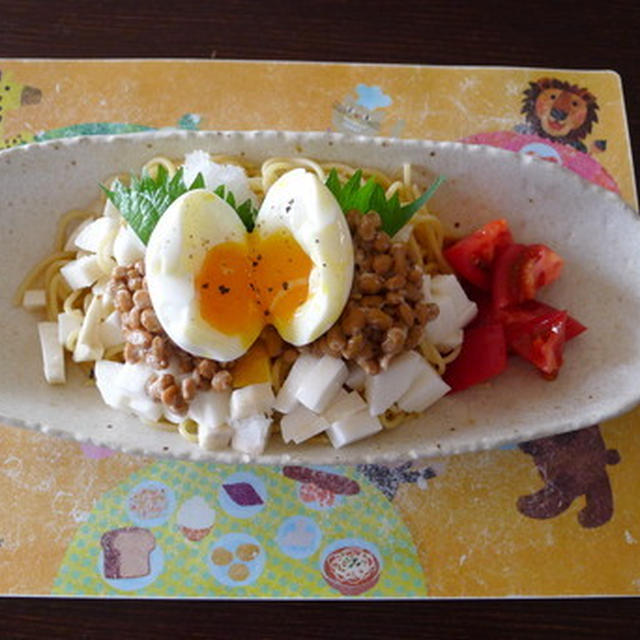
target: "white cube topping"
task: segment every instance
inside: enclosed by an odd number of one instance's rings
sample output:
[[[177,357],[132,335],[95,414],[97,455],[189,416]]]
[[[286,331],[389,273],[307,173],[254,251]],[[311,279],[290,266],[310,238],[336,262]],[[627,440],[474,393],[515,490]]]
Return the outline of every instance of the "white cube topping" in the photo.
[[[43,364],[43,370],[46,381],[50,384],[61,384],[66,382],[64,354],[63,349],[58,340],[58,326],[56,322],[39,322],[38,328]]]
[[[250,385],[236,389],[231,393],[230,406],[230,415],[231,421],[235,421],[250,417],[260,413],[271,415],[275,399],[271,385],[269,382]]]
[[[91,286],[103,273],[96,255],[93,254],[80,257],[68,263],[61,267],[60,271],[72,290],[75,290]]]
[[[365,393],[369,406],[369,411],[372,416],[380,415],[395,403],[409,388],[413,382],[419,370],[420,364],[424,359],[414,351],[410,351],[401,354],[393,359],[387,370],[382,371],[376,375],[368,375],[365,386]]]
[[[315,413],[302,405],[299,405],[289,413],[282,417],[280,424],[282,436],[285,443],[292,442],[298,444],[325,431],[329,425],[328,421],[322,416]]]
[[[199,426],[208,429],[213,429],[227,423],[229,419],[229,409],[231,392],[227,391],[218,392],[211,390],[207,391],[199,391],[194,398],[189,404],[188,413],[188,417],[195,421]]]
[[[107,405],[117,409],[123,409],[127,408],[125,401],[125,394],[118,383],[121,371],[126,365],[121,363],[107,360],[98,360],[94,366],[94,374],[97,387],[104,401]]]
[[[234,431],[230,426],[223,424],[214,427],[206,426],[203,424],[198,424],[198,445],[205,450],[216,451],[223,450],[229,447]]]
[[[104,348],[107,349],[122,344],[124,340],[122,335],[122,331],[120,315],[118,311],[114,311],[101,322],[99,330],[99,338]]]
[[[94,220],[93,218],[89,218],[84,220],[79,224],[75,227],[67,239],[64,248],[65,251],[72,251],[76,250],[75,240],[83,230],[89,226]]]
[[[118,265],[128,265],[136,261],[144,258],[145,250],[145,246],[130,226],[125,225],[120,227],[115,238],[112,250],[115,259]]]
[[[357,390],[361,390],[364,388],[366,377],[366,372],[359,365],[355,364],[351,364],[348,368],[349,368],[349,374],[345,382],[345,386],[351,389]]]
[[[94,297],[90,303],[81,326],[74,351],[73,358],[75,362],[81,362],[101,359],[104,352],[104,348],[100,338],[100,327],[103,311],[102,300],[98,297]]]
[[[426,362],[423,363],[413,383],[401,398],[397,402],[399,408],[407,412],[422,412],[446,394],[450,389],[435,369]]]
[[[342,359],[326,355],[321,357],[314,367],[308,372],[296,393],[297,400],[309,409],[318,413],[323,412],[341,388],[348,375],[348,369]]]
[[[58,340],[61,345],[65,345],[68,339],[73,332],[80,330],[83,320],[83,314],[78,309],[70,312],[58,313]]]
[[[299,388],[308,373],[320,359],[320,358],[311,354],[301,354],[294,363],[276,397],[274,408],[278,411],[285,414],[289,412],[299,404],[296,395]]]
[[[367,408],[366,403],[357,391],[348,392],[341,390],[334,400],[324,412],[323,417],[330,423],[340,420],[347,417],[352,414]]]
[[[332,444],[336,449],[379,432],[382,428],[378,418],[371,415],[365,410],[361,410],[331,424],[326,432]]]
[[[251,456],[261,455],[264,451],[271,431],[271,419],[261,415],[258,415],[240,420],[233,424],[232,449]]]
[[[77,248],[95,253],[99,251],[103,242],[107,240],[110,235],[112,236],[110,242],[113,243],[113,236],[118,226],[118,221],[112,217],[100,217],[81,229],[75,238],[74,243]],[[107,250],[107,254],[111,255],[111,246]]]

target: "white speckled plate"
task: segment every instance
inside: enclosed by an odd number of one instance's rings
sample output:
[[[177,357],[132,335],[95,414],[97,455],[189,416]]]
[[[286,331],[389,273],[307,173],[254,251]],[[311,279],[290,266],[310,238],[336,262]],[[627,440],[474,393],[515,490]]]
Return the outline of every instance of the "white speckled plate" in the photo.
[[[0,268],[3,284],[0,294],[0,342],[3,348],[0,372],[0,421],[140,454],[232,462],[247,461],[246,457],[232,451],[213,453],[202,451],[175,433],[157,431],[103,405],[96,389],[86,384],[73,366],[68,367],[69,381],[65,386],[48,386],[43,379],[35,316],[10,305],[13,291],[29,268],[50,251],[57,217],[69,209],[88,205],[96,196],[98,183],[116,172],[135,171],[152,156],[161,153],[177,157],[192,149],[243,155],[256,161],[272,155],[301,155],[393,170],[409,160],[429,182],[438,173],[448,177],[429,205],[447,221],[460,223],[462,230],[471,230],[491,219],[506,216],[519,242],[544,242],[564,256],[565,268],[562,278],[546,290],[540,299],[568,310],[589,329],[566,346],[564,367],[555,382],[544,381],[529,364],[513,358],[508,371],[492,382],[445,398],[414,422],[340,450],[318,443],[292,447],[273,438],[265,454],[254,461],[262,463],[330,463],[387,462],[488,448],[585,427],[632,408],[640,399],[640,220],[637,214],[614,195],[549,162],[488,147],[436,142],[344,137],[338,134],[265,132],[161,132],[111,137],[87,137],[26,146],[0,153]]]

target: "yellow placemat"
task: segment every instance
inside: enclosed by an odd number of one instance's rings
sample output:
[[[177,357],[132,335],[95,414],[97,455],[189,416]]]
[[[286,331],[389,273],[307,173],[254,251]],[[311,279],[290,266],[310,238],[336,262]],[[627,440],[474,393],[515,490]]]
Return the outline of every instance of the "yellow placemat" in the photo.
[[[640,471],[640,414],[634,413],[581,431],[512,448],[394,467],[366,466],[323,469],[342,477],[352,493],[337,495],[313,484],[294,481],[286,468],[231,467],[137,458],[0,426],[0,593],[30,594],[237,597],[365,597],[637,594],[640,590],[640,505],[635,497]],[[70,61],[0,60],[0,147],[70,135],[143,130],[150,128],[337,130],[373,135],[466,140],[540,155],[616,192],[638,208],[620,78],[613,72],[471,67],[462,68],[219,61]],[[359,565],[358,578],[341,568]]]

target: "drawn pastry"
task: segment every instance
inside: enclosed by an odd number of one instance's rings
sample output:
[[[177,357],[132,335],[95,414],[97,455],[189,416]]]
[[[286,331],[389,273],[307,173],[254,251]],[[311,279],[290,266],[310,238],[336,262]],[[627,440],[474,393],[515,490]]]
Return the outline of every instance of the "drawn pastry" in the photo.
[[[109,531],[103,534],[100,542],[103,549],[104,562],[103,567],[105,579],[124,579],[139,578],[150,575],[151,570],[150,555],[156,546],[155,536],[150,530],[138,527],[127,527]]]
[[[216,517],[215,510],[210,507],[204,498],[200,496],[194,496],[183,503],[177,513],[177,523],[181,531],[186,538],[191,541],[196,542],[201,540],[208,535],[212,528]]]
[[[233,561],[233,553],[227,549],[223,547],[216,547],[213,551],[211,555],[211,559],[214,565],[219,566],[225,566],[229,564]]]
[[[246,564],[240,563],[235,563],[230,566],[228,571],[228,575],[230,579],[236,582],[241,582],[246,580],[250,576],[250,571]]]
[[[233,587],[246,586],[258,579],[264,568],[266,555],[259,541],[250,535],[242,533],[232,533],[221,537],[211,549],[207,559],[207,563],[212,574],[222,585]]]

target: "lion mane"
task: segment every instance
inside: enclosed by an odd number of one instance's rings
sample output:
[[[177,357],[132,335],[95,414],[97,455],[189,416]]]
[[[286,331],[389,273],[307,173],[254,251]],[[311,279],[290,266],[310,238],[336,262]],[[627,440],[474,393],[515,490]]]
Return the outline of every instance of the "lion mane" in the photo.
[[[521,113],[525,115],[526,121],[535,133],[543,137],[570,144],[579,142],[591,132],[594,123],[598,122],[597,110],[599,109],[595,96],[586,89],[555,78],[542,78],[534,82],[529,82],[529,88],[524,91]],[[543,130],[540,121],[535,112],[535,106],[537,99],[541,92],[551,88],[571,92],[585,101],[587,106],[587,116],[582,124],[565,136],[553,138]]]

